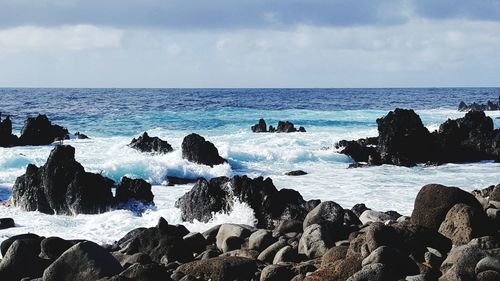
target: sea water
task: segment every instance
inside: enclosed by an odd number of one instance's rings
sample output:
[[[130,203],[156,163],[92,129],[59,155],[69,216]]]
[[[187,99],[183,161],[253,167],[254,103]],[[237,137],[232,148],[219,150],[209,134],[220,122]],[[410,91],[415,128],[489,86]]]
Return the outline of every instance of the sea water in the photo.
[[[196,178],[241,175],[270,177],[278,189],[291,188],[299,191],[305,199],[333,200],[348,209],[358,202],[377,210],[394,210],[406,215],[411,214],[415,197],[421,186],[430,183],[453,185],[468,190],[483,188],[500,182],[500,164],[491,162],[452,164],[428,167],[421,165],[411,168],[386,165],[375,167],[347,169],[352,160],[335,149],[333,144],[342,139],[354,139],[377,135],[376,119],[397,107],[415,109],[429,130],[436,130],[440,124],[449,118],[460,118],[465,114],[456,110],[458,102],[484,102],[498,99],[500,88],[356,89],[22,89],[0,88],[0,113],[11,115],[15,132],[19,133],[26,117],[45,113],[54,123],[67,127],[72,133],[79,131],[88,135],[90,139],[64,141],[76,148],[76,158],[88,171],[101,173],[118,182],[122,176],[147,179],[153,186],[155,207],[141,214],[128,210],[116,210],[97,215],[60,216],[31,212],[0,206],[0,217],[13,217],[18,227],[0,230],[0,241],[16,234],[30,232],[46,236],[58,236],[69,239],[88,239],[103,243],[113,242],[135,227],[155,225],[161,216],[171,224],[183,223],[192,231],[202,231],[213,225],[228,222],[253,224],[255,220],[251,209],[238,201],[230,214],[216,214],[213,220],[207,223],[185,223],[181,221],[179,210],[174,207],[175,201],[193,185],[165,186],[165,176],[172,176]],[[0,200],[7,200],[17,177],[23,174],[28,164],[43,165],[54,145],[48,146],[0,148]],[[228,163],[212,167],[187,162],[181,156],[181,145],[183,137],[192,132],[196,132],[215,144]],[[168,141],[174,149],[172,153],[157,155],[140,153],[127,146],[133,137],[141,135],[144,131]],[[272,134],[252,133],[249,127],[264,117],[269,125],[276,125],[279,120],[287,120],[306,128],[307,133]],[[306,171],[308,175],[296,177],[284,176],[286,172],[299,169]],[[494,120],[496,129],[500,124],[500,112],[487,112]]]

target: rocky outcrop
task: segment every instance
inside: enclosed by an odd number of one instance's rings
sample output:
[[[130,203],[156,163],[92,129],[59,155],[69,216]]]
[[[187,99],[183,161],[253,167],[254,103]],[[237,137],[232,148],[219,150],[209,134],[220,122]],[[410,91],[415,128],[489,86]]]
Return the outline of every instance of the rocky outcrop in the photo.
[[[259,122],[251,127],[252,132],[257,133],[269,132],[272,133],[276,132],[277,133],[283,133],[302,132],[306,132],[305,128],[301,126],[297,129],[292,122],[286,121],[279,121],[277,127],[269,126],[269,129],[267,129],[267,125],[264,119],[260,118]]]
[[[467,105],[465,102],[461,101],[458,107],[459,112],[460,111],[469,111],[473,110],[478,111],[491,111],[500,110],[500,95],[498,101],[490,101],[488,100],[486,104],[479,104],[474,102],[474,103]]]
[[[206,140],[202,136],[193,133],[187,136],[183,139],[182,146],[182,157],[187,160],[195,163],[207,165],[212,167],[215,165],[226,163],[227,161],[219,155],[218,149],[216,148],[214,144]]]
[[[2,121],[2,115],[0,112],[0,147],[9,147],[17,145],[18,141],[18,137],[13,134],[12,133],[12,123],[9,116],[6,116]]]
[[[157,137],[151,137],[144,131],[143,135],[133,139],[129,145],[130,147],[139,151],[144,152],[160,154],[164,154],[173,151],[172,146],[168,142],[161,139]]]
[[[52,124],[46,115],[39,115],[36,117],[29,117],[25,122],[19,138],[19,145],[46,145],[51,143],[57,140],[63,140],[69,138],[69,133],[67,129],[60,126]]]
[[[365,162],[371,165],[389,164],[403,166],[413,166],[419,163],[435,164],[469,162],[484,160],[491,160],[500,161],[500,130],[494,130],[492,119],[480,111],[470,111],[462,118],[447,121],[440,126],[439,130],[431,133],[425,127],[417,114],[413,110],[398,109],[390,112],[384,117],[377,120],[379,136],[375,138],[361,139],[357,141],[341,141],[335,145],[342,153],[350,156],[356,162]]]
[[[111,206],[113,197],[111,188],[115,182],[98,174],[89,173],[84,170],[83,166],[75,160],[75,149],[70,146],[61,146],[54,147],[45,165],[38,167],[32,164],[29,164],[24,175],[18,177],[13,187],[10,201],[12,205],[27,211],[38,211],[50,214],[77,214],[79,213],[90,214],[100,213],[105,211]]]
[[[254,211],[255,216],[258,221],[257,227],[272,228],[282,219],[287,218],[299,218],[303,219],[307,213],[306,203],[297,191],[283,189],[278,191],[269,178],[265,179],[261,177],[253,179],[243,176],[236,176],[230,179],[225,177],[214,178],[209,181],[202,179],[198,180],[191,190],[178,199],[175,206],[181,209],[183,220],[190,221],[197,220],[206,222],[211,218],[214,212],[231,212],[234,199],[248,204]]]
[[[285,175],[290,176],[298,176],[307,175],[308,173],[302,170],[293,170],[295,171],[286,172]]]
[[[67,129],[61,126],[52,123],[46,115],[39,115],[36,117],[30,117],[25,120],[24,127],[22,128],[20,137],[18,137],[12,133],[12,123],[9,116],[6,116],[2,121],[2,115],[0,112],[0,147],[26,146],[47,145],[57,141],[62,141],[70,138],[70,135]],[[74,138],[81,139],[88,139],[87,136],[79,132],[74,134]]]

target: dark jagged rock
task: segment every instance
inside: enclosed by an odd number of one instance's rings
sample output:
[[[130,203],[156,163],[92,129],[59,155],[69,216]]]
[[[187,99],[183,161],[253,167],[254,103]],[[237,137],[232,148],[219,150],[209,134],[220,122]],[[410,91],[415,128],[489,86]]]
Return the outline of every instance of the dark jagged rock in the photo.
[[[340,141],[336,146],[341,153],[351,156],[355,162],[366,162],[370,165],[390,164],[402,166],[413,166],[419,163],[441,164],[446,163],[469,162],[484,160],[491,160],[500,161],[500,130],[494,130],[492,119],[480,111],[470,111],[462,118],[447,121],[440,126],[439,130],[431,133],[425,128],[418,115],[413,110],[397,109],[390,112],[384,117],[377,120],[379,135],[376,142],[369,139],[361,139],[357,141]]]
[[[90,214],[100,213],[106,211],[110,206],[112,202],[112,195],[111,188],[115,182],[100,175],[86,172],[83,167],[74,158],[75,150],[72,146],[56,146],[53,150],[52,150],[46,163],[39,168],[32,164],[28,165],[25,174],[17,178],[12,191],[12,195],[10,201],[12,205],[27,211],[38,211],[50,214],[77,214],[79,213]]]
[[[435,184],[430,184],[422,187],[415,200],[414,209],[411,218],[412,222],[418,225],[424,226],[434,230],[438,230],[446,215],[453,206],[458,203],[463,203],[470,206],[480,212],[482,212],[482,207],[473,195],[456,187],[451,187]]]
[[[264,119],[261,118],[258,123],[252,126],[251,128],[252,132],[256,133],[267,132],[267,125]]]
[[[198,182],[196,181],[200,179],[186,178],[185,178],[173,176],[166,176],[167,185],[169,186],[180,185],[188,184]]]
[[[212,217],[212,213],[221,211],[226,212],[232,210],[232,202],[235,199],[248,204],[254,211],[255,216],[258,221],[257,227],[272,228],[281,220],[284,213],[291,216],[289,219],[303,219],[307,213],[306,207],[306,203],[300,195],[296,191],[283,189],[278,191],[269,178],[265,179],[262,177],[251,179],[246,176],[236,176],[231,179],[223,177],[213,179],[209,182],[203,179],[199,180],[191,190],[178,199],[176,206],[181,209],[183,220],[192,221],[196,219],[200,221],[206,222]]]
[[[123,249],[124,253],[130,255],[138,253],[144,253],[150,256],[153,261],[159,262],[163,259],[169,262],[179,261],[180,262],[190,262],[193,258],[193,254],[183,237],[189,233],[185,227],[170,225],[162,217],[156,227],[135,229],[128,233],[121,239],[118,241],[118,245]]]
[[[486,104],[481,104],[475,103],[475,102],[469,105],[468,105],[463,101],[461,101],[458,107],[459,112],[460,111],[469,111],[474,110],[479,111],[477,110],[484,111],[493,111],[500,110],[500,95],[499,98],[496,102],[494,101],[490,101],[488,100]]]
[[[77,132],[73,135],[78,139],[88,139],[90,138],[86,135],[82,133],[78,132]]]
[[[31,117],[26,120],[23,128],[21,131],[21,136],[19,137],[19,141],[20,145],[46,145],[51,143],[57,140],[63,140],[69,138],[69,133],[67,129],[60,126],[52,124],[49,120],[46,115],[39,115],[36,117]]]
[[[267,132],[274,133],[283,133],[302,132],[306,132],[305,128],[301,126],[297,129],[292,122],[286,121],[279,121],[277,127],[269,126],[269,130],[267,130],[267,125],[264,119],[260,118],[259,122],[251,127],[252,132],[257,133]]]
[[[98,245],[92,242],[87,241],[76,244],[66,251],[45,270],[43,274],[43,281],[49,281],[72,280],[76,281],[97,280],[101,278],[114,276],[120,273],[123,269],[119,262],[109,253],[104,249]]]
[[[215,165],[226,163],[227,161],[219,155],[218,149],[216,148],[214,144],[206,140],[202,136],[193,133],[187,136],[183,139],[182,146],[182,157],[187,160],[195,163],[207,165],[212,167]]]
[[[142,136],[133,139],[129,145],[130,147],[139,151],[144,152],[163,154],[173,151],[172,146],[166,141],[164,141],[157,137],[150,137],[145,131]]]
[[[294,170],[296,171],[292,171],[285,173],[285,175],[292,176],[298,176],[307,175],[308,173],[304,171],[300,170]]]
[[[397,109],[383,118],[377,119],[379,135],[377,149],[381,157],[382,163],[399,165],[404,166],[411,166],[417,163],[425,162],[432,158],[433,139],[427,128],[425,128],[419,116],[412,110]]]
[[[0,112],[0,147],[9,147],[17,145],[18,141],[18,137],[13,134],[12,133],[12,123],[9,116],[7,116],[2,121],[2,115]]]
[[[137,200],[142,202],[146,204],[154,204],[153,200],[154,196],[151,190],[151,184],[141,179],[131,179],[127,177],[123,177],[119,185],[117,186],[115,198],[118,203],[123,203],[127,202],[132,199],[133,200]]]
[[[15,227],[15,224],[14,219],[10,218],[0,218],[0,230],[3,229],[5,229]]]

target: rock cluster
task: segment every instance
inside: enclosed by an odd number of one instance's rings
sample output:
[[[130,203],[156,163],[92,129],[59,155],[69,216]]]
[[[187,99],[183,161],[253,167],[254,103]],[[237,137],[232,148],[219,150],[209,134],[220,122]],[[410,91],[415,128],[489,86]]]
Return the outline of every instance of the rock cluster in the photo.
[[[260,118],[259,122],[251,127],[252,132],[257,133],[269,132],[272,133],[274,132],[279,133],[303,132],[306,132],[305,128],[301,126],[297,129],[298,128],[295,128],[294,124],[288,121],[279,121],[277,126],[275,129],[274,127],[270,125],[268,130],[267,125],[264,119]]]
[[[412,110],[396,109],[377,121],[379,135],[375,138],[360,139],[356,141],[341,141],[335,145],[344,154],[351,156],[355,162],[364,162],[371,165],[389,164],[403,166],[413,166],[419,163],[437,164],[467,162],[486,160],[500,161],[500,129],[494,129],[492,118],[488,117],[481,111],[470,111],[462,118],[447,121],[439,126],[439,130],[431,133],[423,124],[419,116]]]
[[[112,189],[116,184],[110,179],[98,174],[86,172],[81,164],[75,160],[75,150],[72,146],[58,145],[51,152],[45,164],[39,167],[29,164],[24,175],[18,177],[12,189],[10,204],[27,211],[38,211],[50,214],[92,214],[104,212],[119,202],[125,202],[131,199],[141,200],[146,203],[152,203],[153,197],[150,184],[140,179],[132,180],[125,177],[117,187],[117,197],[113,198]]]
[[[372,280],[376,281],[417,280],[500,280],[500,225],[497,217],[490,215],[494,209],[498,214],[498,200],[500,196],[500,185],[468,193],[458,188],[432,184],[422,187],[415,201],[415,209],[410,217],[401,216],[395,212],[380,212],[366,208],[362,203],[350,209],[344,209],[333,201],[316,202],[303,217],[281,219],[278,224],[255,228],[251,226],[238,224],[224,224],[215,226],[202,233],[190,232],[182,225],[171,225],[161,217],[155,227],[134,229],[111,245],[98,245],[90,241],[61,239],[56,237],[40,237],[34,234],[24,234],[11,237],[3,242],[0,247],[3,258],[0,262],[0,280],[38,280],[110,280],[207,280],[215,281],[232,280],[257,280],[264,281],[279,280],[310,281],[345,280],[351,281]],[[235,192],[239,189],[250,197],[272,186],[263,187],[265,180],[260,179],[254,184],[251,179],[218,179],[214,182],[203,182],[215,188],[223,182],[229,185],[236,183]],[[212,200],[211,190],[205,189],[195,200]],[[232,199],[226,196],[225,202]]]
[[[499,98],[496,102],[494,101],[490,101],[488,100],[486,104],[479,104],[474,102],[474,103],[467,105],[465,102],[461,101],[458,107],[459,112],[460,111],[469,111],[473,110],[480,111],[491,111],[500,110],[500,95]]]
[[[172,146],[168,142],[161,139],[157,137],[150,137],[145,131],[142,136],[133,139],[129,145],[132,148],[142,152],[154,153],[163,154],[173,151]]]
[[[52,143],[55,141],[59,141],[69,139],[69,133],[67,129],[58,125],[52,124],[46,115],[39,115],[36,117],[31,117],[27,118],[21,131],[21,135],[18,137],[12,133],[12,123],[9,116],[5,117],[3,120],[0,112],[0,147],[26,146],[27,145],[47,145]],[[88,138],[88,137],[80,133],[74,134],[78,138]]]

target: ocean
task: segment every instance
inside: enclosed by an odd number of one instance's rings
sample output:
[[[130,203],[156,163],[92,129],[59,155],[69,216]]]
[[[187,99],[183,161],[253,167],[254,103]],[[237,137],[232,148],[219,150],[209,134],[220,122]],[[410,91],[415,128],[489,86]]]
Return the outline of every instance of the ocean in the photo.
[[[145,178],[153,185],[155,207],[140,215],[128,210],[116,210],[97,215],[57,216],[19,210],[0,206],[0,217],[13,217],[19,227],[0,230],[0,241],[15,234],[31,232],[47,236],[57,236],[68,239],[87,239],[103,243],[113,242],[131,229],[142,226],[154,226],[161,215],[171,223],[182,223],[179,210],[174,207],[175,201],[193,185],[165,186],[165,176],[208,178],[244,174],[254,177],[262,176],[271,178],[278,189],[289,188],[297,190],[307,199],[333,200],[347,209],[359,202],[377,210],[395,210],[405,215],[411,214],[415,197],[421,186],[430,183],[453,185],[469,191],[500,183],[500,164],[490,162],[455,164],[427,167],[422,165],[410,168],[385,165],[377,167],[347,169],[352,159],[335,151],[334,144],[341,139],[354,139],[377,135],[376,120],[397,107],[415,109],[430,130],[434,130],[447,119],[463,117],[464,113],[456,111],[460,101],[484,103],[488,100],[498,100],[500,88],[420,88],[398,89],[28,89],[4,88],[0,90],[0,113],[11,116],[15,132],[19,133],[27,116],[46,114],[52,122],[66,127],[73,133],[79,131],[88,135],[91,139],[64,141],[76,148],[76,159],[89,171],[102,173],[118,182],[122,176]],[[23,174],[28,163],[43,165],[53,145],[33,147],[0,148],[0,200],[6,200],[17,177]],[[215,144],[223,157],[230,163],[212,167],[194,164],[182,159],[180,147],[183,137],[192,132],[196,132]],[[168,141],[175,148],[173,153],[154,156],[140,153],[126,146],[134,138],[145,132]],[[208,223],[184,223],[191,231],[202,231],[213,225],[228,222],[253,224],[254,218],[250,207],[237,202],[235,210],[228,214],[218,214]],[[275,126],[279,120],[287,120],[306,128],[307,133],[273,134],[253,134],[250,129],[260,118],[265,118],[267,123]],[[296,177],[284,176],[285,172],[299,169],[306,171],[308,175]],[[500,112],[486,112],[494,119],[495,127],[500,128]]]

